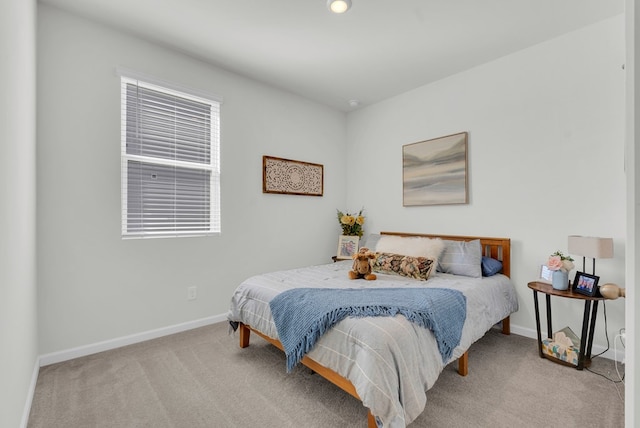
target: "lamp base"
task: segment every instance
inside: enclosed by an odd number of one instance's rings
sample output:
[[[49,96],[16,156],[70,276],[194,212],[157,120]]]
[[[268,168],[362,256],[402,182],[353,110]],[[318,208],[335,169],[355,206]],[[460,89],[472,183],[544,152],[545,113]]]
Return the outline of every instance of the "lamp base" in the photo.
[[[607,299],[616,299],[620,297],[626,298],[626,289],[622,288],[615,284],[611,283],[607,283],[599,287],[599,291],[602,296]]]

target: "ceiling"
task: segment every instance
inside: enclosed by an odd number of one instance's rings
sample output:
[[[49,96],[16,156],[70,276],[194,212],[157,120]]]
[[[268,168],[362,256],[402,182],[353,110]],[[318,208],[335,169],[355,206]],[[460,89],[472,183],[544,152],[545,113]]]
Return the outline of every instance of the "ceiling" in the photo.
[[[107,24],[185,53],[230,71],[270,84],[346,112],[385,99],[624,12],[624,0],[353,0],[353,7],[343,15],[330,14],[323,0],[38,0]],[[358,106],[351,105],[349,100],[358,100]]]

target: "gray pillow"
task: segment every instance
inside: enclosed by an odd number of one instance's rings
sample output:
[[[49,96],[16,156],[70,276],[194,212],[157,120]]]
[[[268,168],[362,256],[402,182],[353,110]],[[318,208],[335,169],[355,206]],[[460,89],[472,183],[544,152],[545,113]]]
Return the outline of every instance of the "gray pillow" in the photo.
[[[482,269],[481,265],[482,257],[482,249],[480,240],[466,241],[458,241],[444,240],[445,246],[439,261],[437,270],[440,272],[477,278],[482,277]]]
[[[359,248],[363,248],[364,247],[369,248],[372,252],[375,251],[377,243],[381,236],[380,234],[369,234],[364,238],[365,239],[360,241]]]

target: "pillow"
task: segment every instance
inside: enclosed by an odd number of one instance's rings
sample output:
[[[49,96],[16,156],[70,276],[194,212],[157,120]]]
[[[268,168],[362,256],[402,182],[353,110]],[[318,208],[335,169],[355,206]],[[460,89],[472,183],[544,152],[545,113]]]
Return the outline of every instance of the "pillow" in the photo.
[[[433,258],[436,264],[444,248],[444,242],[438,238],[433,239],[424,237],[406,237],[391,235],[382,235],[378,241],[374,252],[397,254],[416,257],[422,257]]]
[[[498,260],[489,257],[483,256],[481,261],[481,265],[482,271],[483,276],[492,276],[498,273],[502,270],[502,262]]]
[[[376,256],[372,263],[372,268],[373,272],[388,274],[393,274],[413,278],[420,280],[427,280],[436,264],[434,259],[425,257],[415,257],[397,254],[387,253],[376,253]]]
[[[444,243],[445,248],[439,260],[437,270],[441,272],[446,273],[477,278],[482,276],[481,262],[482,260],[482,249],[480,240],[466,241],[459,241],[445,240]]]
[[[361,248],[365,247],[370,249],[373,253],[374,252],[377,244],[381,236],[380,234],[370,234],[363,238],[365,239],[360,241],[360,243],[359,247]]]

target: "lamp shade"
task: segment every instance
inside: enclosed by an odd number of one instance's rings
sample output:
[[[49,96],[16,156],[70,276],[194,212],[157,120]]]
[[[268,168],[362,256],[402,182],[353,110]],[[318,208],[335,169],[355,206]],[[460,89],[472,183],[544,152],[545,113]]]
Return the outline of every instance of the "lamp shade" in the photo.
[[[613,239],[611,238],[591,237],[574,235],[568,237],[568,252],[573,255],[574,255],[596,259],[597,258],[613,258]]]

